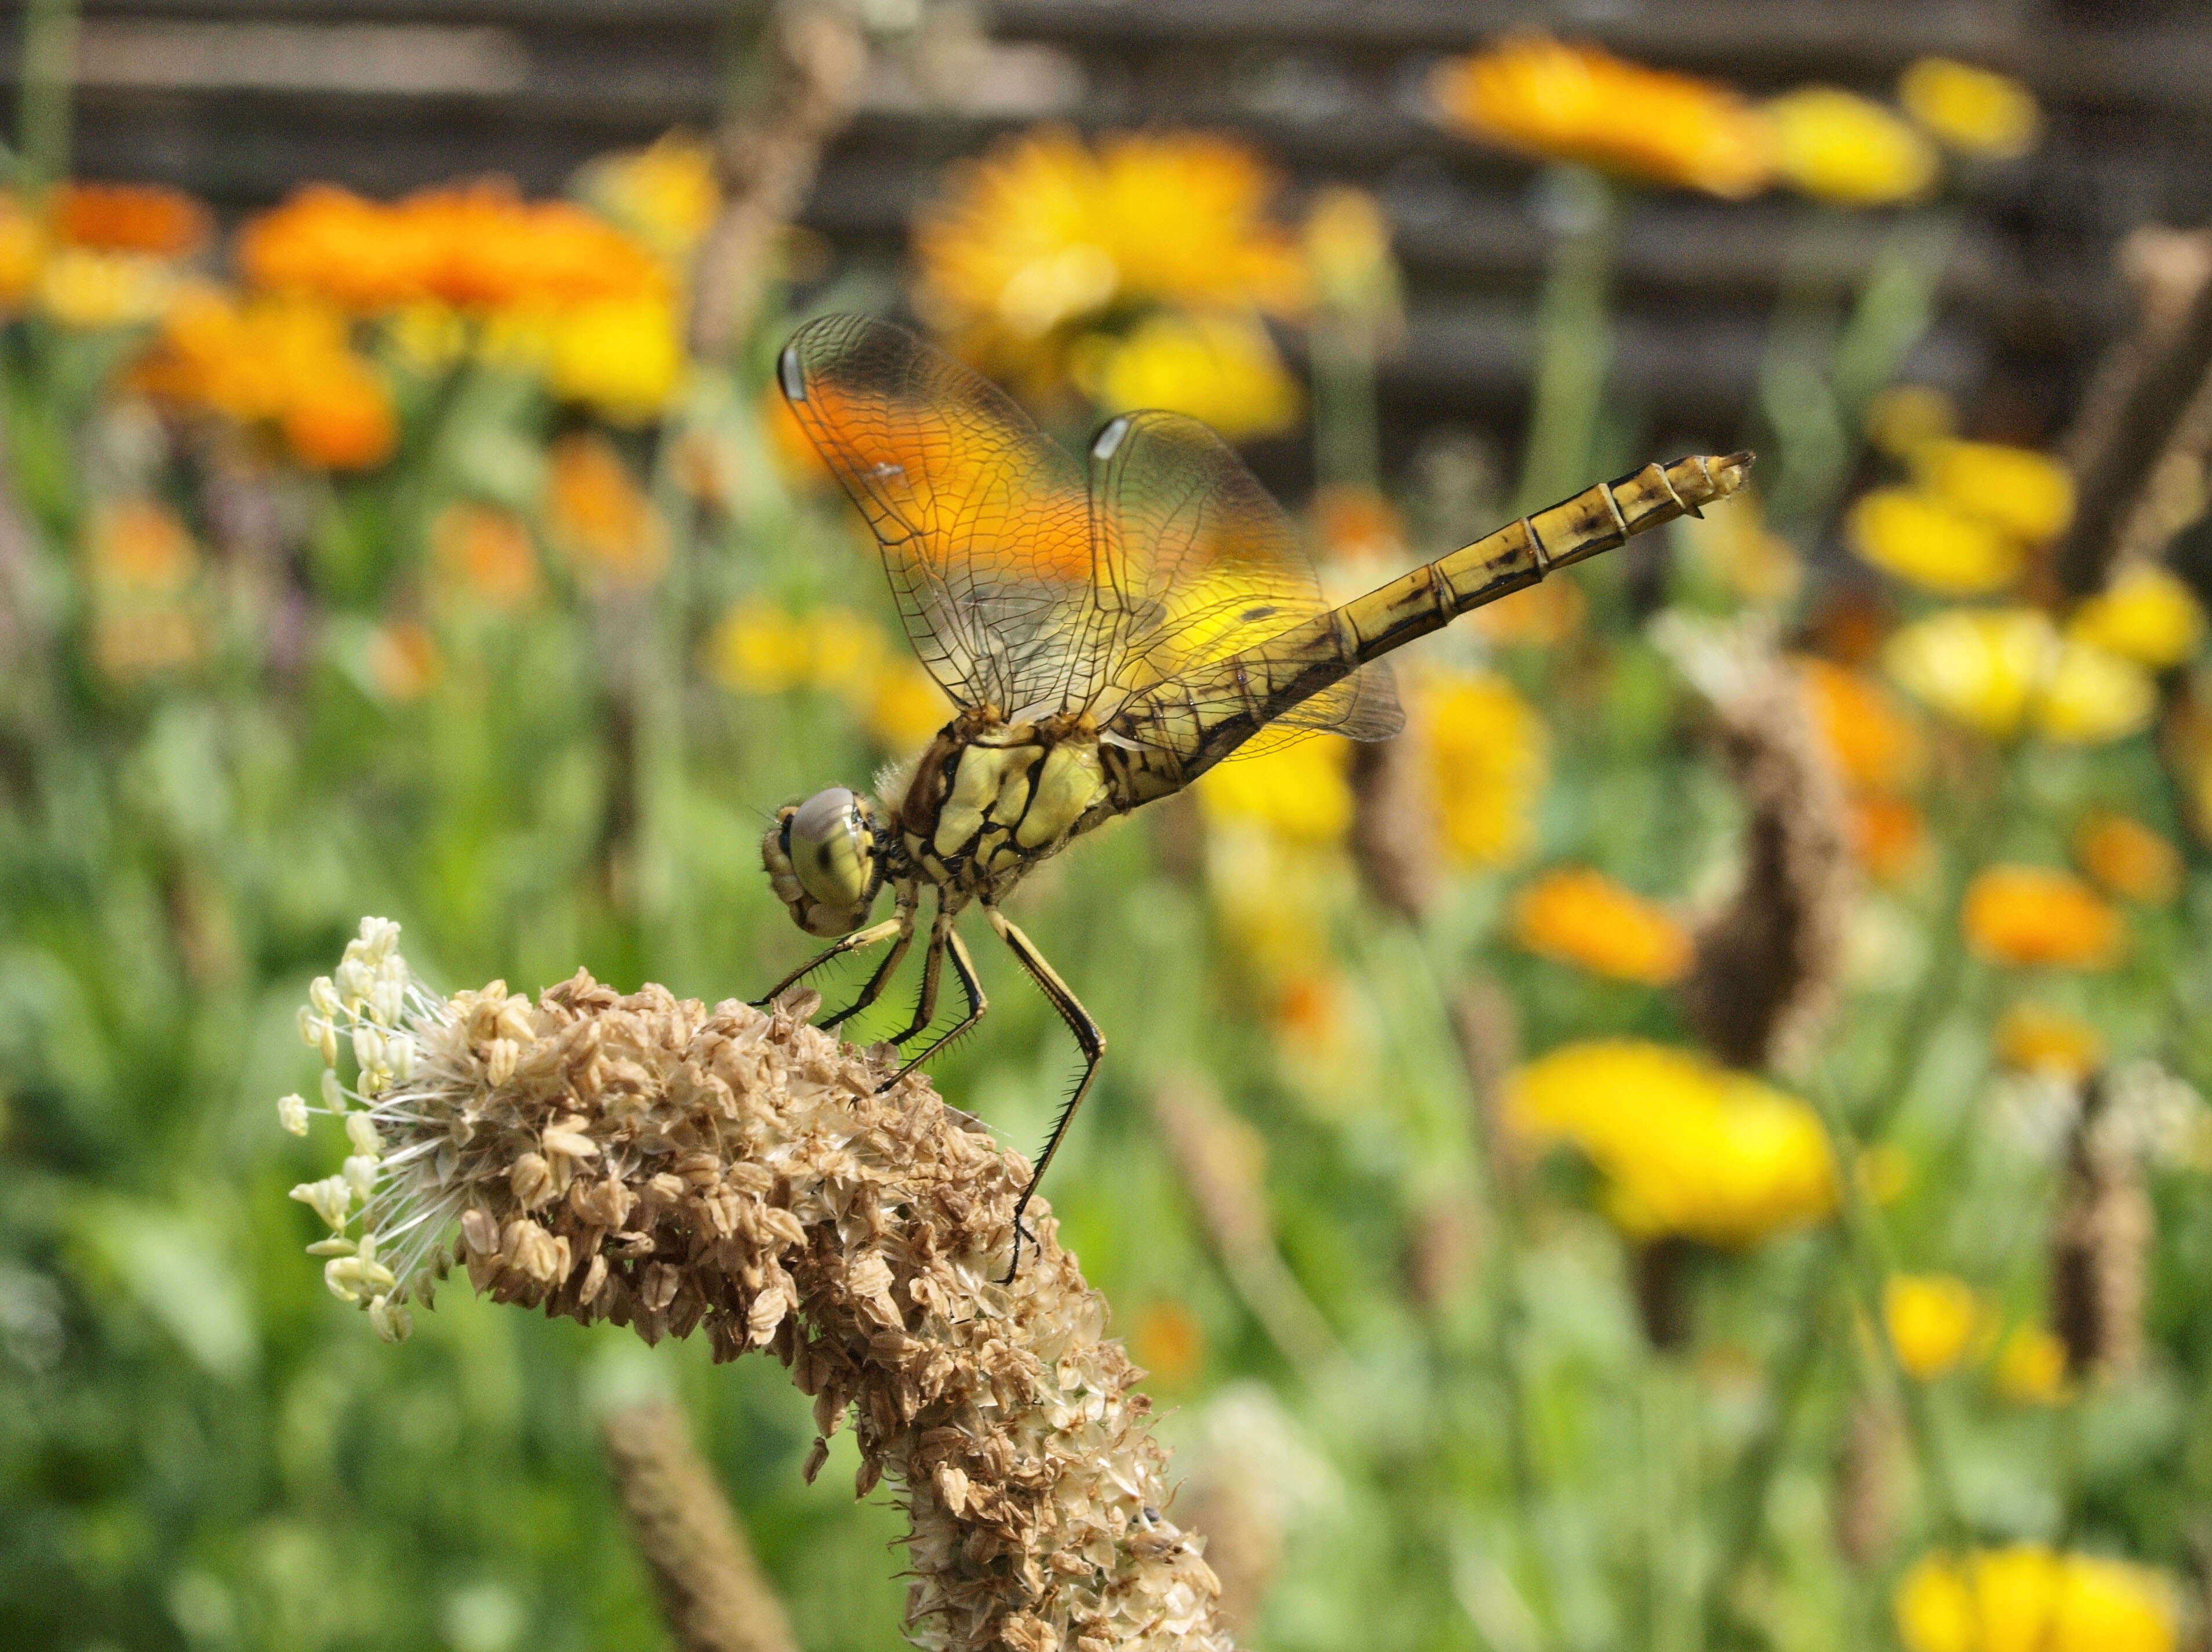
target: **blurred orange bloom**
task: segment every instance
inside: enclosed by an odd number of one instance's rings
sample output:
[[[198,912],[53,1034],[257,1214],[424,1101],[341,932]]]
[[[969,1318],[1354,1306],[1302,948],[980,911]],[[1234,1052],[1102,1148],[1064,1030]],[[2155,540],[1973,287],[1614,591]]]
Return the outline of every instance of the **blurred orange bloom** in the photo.
[[[579,433],[562,437],[552,445],[544,507],[550,538],[586,585],[600,590],[647,587],[659,579],[668,554],[666,526],[610,440],[596,434]]]
[[[505,611],[515,611],[535,601],[539,586],[538,560],[526,525],[514,513],[470,500],[446,505],[434,519],[429,532],[434,553],[446,577],[489,606]]]
[[[1860,794],[1850,799],[1851,847],[1861,865],[1875,879],[1892,884],[1903,880],[1919,863],[1926,843],[1925,823],[1919,811],[1908,800],[1879,793]]]
[[[1431,78],[1430,95],[1444,125],[1540,158],[1577,161],[1642,181],[1692,188],[1730,199],[1755,195],[1772,179],[1771,142],[1767,125],[1743,99],[1723,86],[1629,63],[1593,47],[1565,45],[1545,36],[1529,34],[1443,64]]]
[[[1151,1303],[1139,1312],[1130,1336],[1130,1352],[1138,1364],[1153,1378],[1168,1386],[1181,1385],[1201,1370],[1206,1351],[1202,1322],[1181,1302],[1166,1301]]]
[[[280,415],[279,425],[292,452],[307,464],[330,470],[355,471],[374,469],[391,456],[398,441],[398,419],[389,395],[377,374],[357,357],[332,362],[326,374],[297,388]]]
[[[2106,968],[2116,962],[2124,938],[2118,914],[2083,881],[2063,871],[2024,864],[1989,867],[1972,879],[1962,904],[1961,922],[1969,944],[1977,954],[1991,962],[2012,967]]]
[[[1796,661],[1814,721],[1826,740],[1844,780],[1852,787],[1891,791],[1917,781],[1925,765],[1926,744],[1919,727],[1880,681],[1814,656],[1799,656]]]
[[[410,703],[428,692],[442,675],[443,660],[434,637],[424,626],[411,621],[392,621],[379,626],[368,638],[366,661],[370,681],[380,696],[393,703]]]
[[[191,254],[207,241],[212,223],[206,208],[188,193],[155,185],[81,183],[64,184],[56,191],[51,210],[54,234],[64,244],[98,251],[131,252],[172,258]]]
[[[1321,545],[1328,556],[1353,563],[1391,561],[1403,555],[1405,526],[1399,513],[1386,497],[1372,487],[1335,483],[1316,489],[1310,507]]]
[[[1469,615],[1468,623],[1496,647],[1555,647],[1580,629],[1587,613],[1588,601],[1577,580],[1555,577],[1480,607]]]
[[[198,568],[198,553],[188,531],[173,512],[154,500],[140,497],[96,507],[91,516],[86,540],[94,577],[114,590],[140,594],[172,594],[189,582]]]
[[[2095,1027],[2062,1011],[2029,1000],[2020,1000],[2008,1006],[1998,1021],[1995,1036],[1996,1054],[2003,1066],[2021,1072],[2051,1073],[2077,1084],[2104,1066],[2106,1051],[2106,1040]]]
[[[2179,891],[2184,865],[2178,848],[2167,839],[2129,816],[2102,810],[2090,812],[2078,825],[2071,841],[2075,858],[2084,872],[2111,894],[2146,904],[2157,905],[2171,902]]]
[[[239,265],[253,284],[269,289],[317,294],[364,314],[434,300],[467,309],[506,307],[533,301],[560,304],[655,295],[665,289],[668,275],[646,246],[579,206],[563,201],[526,203],[504,181],[491,180],[427,191],[387,205],[327,185],[309,185],[247,224],[238,240]]]
[[[1612,978],[1662,987],[1680,979],[1693,959],[1693,944],[1687,929],[1667,910],[1589,868],[1568,868],[1548,873],[1521,891],[1513,905],[1512,926],[1516,939],[1525,950]]]

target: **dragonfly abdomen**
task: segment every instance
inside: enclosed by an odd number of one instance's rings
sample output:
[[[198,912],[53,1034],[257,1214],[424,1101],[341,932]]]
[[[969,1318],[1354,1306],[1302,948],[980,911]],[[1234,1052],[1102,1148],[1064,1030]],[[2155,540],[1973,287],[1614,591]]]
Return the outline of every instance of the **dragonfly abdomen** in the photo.
[[[1691,456],[1664,465],[1653,464],[1521,519],[1366,594],[1218,663],[1200,678],[1186,675],[1182,683],[1192,701],[1211,711],[1183,754],[1180,779],[1186,784],[1262,729],[1364,665],[1473,610],[1538,582],[1550,572],[1614,547],[1635,535],[1734,494],[1742,484],[1753,456],[1741,452],[1723,457]]]

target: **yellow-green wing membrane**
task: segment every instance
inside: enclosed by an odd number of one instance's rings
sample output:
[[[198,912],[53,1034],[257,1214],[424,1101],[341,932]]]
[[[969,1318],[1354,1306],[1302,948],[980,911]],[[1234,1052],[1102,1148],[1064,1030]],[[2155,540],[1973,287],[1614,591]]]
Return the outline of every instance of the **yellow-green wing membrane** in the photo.
[[[1091,503],[1084,471],[998,388],[900,328],[869,318],[833,314],[811,322],[796,334],[780,361],[781,385],[794,414],[872,528],[911,642],[922,663],[957,703],[1030,714],[1061,708],[1068,679],[1085,671],[1069,653],[1095,635]]]
[[[1245,708],[1237,672],[1209,670],[1237,655],[1269,660],[1271,642],[1287,650],[1314,646],[1309,622],[1328,611],[1316,576],[1284,513],[1223,440],[1202,422],[1178,414],[1149,411],[1115,419],[1103,429],[1091,449],[1091,477],[1098,568],[1098,599],[1086,623],[1095,632],[1070,653],[1073,663],[1100,673],[1096,682],[1071,683],[1071,701],[1090,707],[1101,720],[1152,697],[1170,697],[1209,725]],[[1361,739],[1387,738],[1403,725],[1389,666],[1376,661],[1271,720],[1267,733],[1238,749],[1244,756],[1300,732],[1329,729]]]

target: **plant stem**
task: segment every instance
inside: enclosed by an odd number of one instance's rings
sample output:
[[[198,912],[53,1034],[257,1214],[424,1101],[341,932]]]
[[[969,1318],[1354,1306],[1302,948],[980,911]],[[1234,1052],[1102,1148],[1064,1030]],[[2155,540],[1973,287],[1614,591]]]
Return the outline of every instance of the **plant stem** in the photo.
[[[1584,484],[1614,343],[1610,313],[1612,274],[1619,215],[1613,187],[1597,173],[1576,166],[1555,166],[1545,173],[1543,183],[1558,234],[1538,306],[1529,433],[1514,511],[1523,515]]]
[[[20,181],[27,192],[39,192],[66,178],[70,171],[72,131],[72,98],[79,18],[76,0],[29,0],[23,17],[18,129]]]

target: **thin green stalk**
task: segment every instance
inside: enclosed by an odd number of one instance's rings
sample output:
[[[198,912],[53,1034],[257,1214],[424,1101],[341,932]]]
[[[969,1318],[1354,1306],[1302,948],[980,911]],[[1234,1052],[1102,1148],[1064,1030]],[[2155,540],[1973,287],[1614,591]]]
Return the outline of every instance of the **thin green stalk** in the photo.
[[[1537,308],[1534,365],[1528,444],[1514,511],[1520,515],[1534,510],[1586,483],[1605,385],[1615,349],[1610,303],[1619,213],[1613,189],[1602,177],[1580,167],[1557,166],[1544,179],[1560,228]]]
[[[1310,331],[1316,476],[1322,485],[1376,488],[1380,481],[1380,440],[1376,396],[1376,343],[1372,319],[1339,312],[1318,316]]]
[[[688,809],[684,681],[690,644],[692,567],[696,534],[696,507],[676,480],[673,455],[694,415],[689,406],[665,424],[655,450],[651,495],[668,531],[668,564],[659,586],[645,597],[635,665],[638,756],[635,771],[639,941],[650,968],[670,978],[685,978],[694,958],[691,903],[681,898]]]
[[[18,118],[19,155],[16,168],[21,184],[27,191],[39,192],[67,177],[70,170],[73,116],[73,88],[79,18],[76,0],[29,0],[23,16]]]

